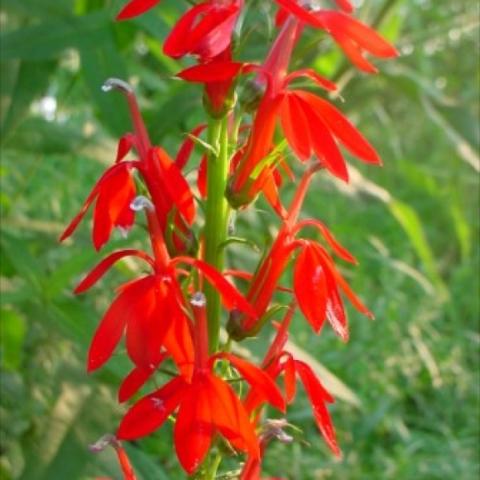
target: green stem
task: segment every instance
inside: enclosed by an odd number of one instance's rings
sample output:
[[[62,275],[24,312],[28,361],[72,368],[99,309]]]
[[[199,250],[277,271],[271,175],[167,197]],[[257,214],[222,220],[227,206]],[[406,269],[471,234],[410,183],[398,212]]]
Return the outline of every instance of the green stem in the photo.
[[[226,240],[229,211],[228,203],[225,197],[225,191],[227,186],[228,166],[228,141],[227,118],[226,116],[221,119],[212,119],[209,126],[209,143],[214,147],[216,154],[209,154],[207,165],[207,199],[206,203],[204,236],[205,246],[205,261],[221,272],[223,270],[224,258],[223,249],[220,245]],[[213,286],[206,284],[205,293],[207,300],[207,309],[209,344],[210,354],[218,350],[220,323],[221,305],[219,293]]]
[[[215,480],[217,471],[220,464],[222,460],[222,454],[218,453],[212,458],[211,463],[206,474],[205,480]]]

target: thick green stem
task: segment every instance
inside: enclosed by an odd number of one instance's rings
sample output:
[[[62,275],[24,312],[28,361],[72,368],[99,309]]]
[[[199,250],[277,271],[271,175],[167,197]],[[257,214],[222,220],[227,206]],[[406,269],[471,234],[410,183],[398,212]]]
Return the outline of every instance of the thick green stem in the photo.
[[[208,155],[207,174],[207,197],[205,215],[206,215],[204,232],[205,250],[205,260],[219,271],[223,271],[224,256],[221,244],[227,239],[227,232],[229,209],[225,194],[228,172],[228,141],[227,116],[220,119],[212,120],[209,126],[209,143],[214,147],[216,154],[212,153]],[[207,309],[209,344],[210,353],[216,352],[218,348],[221,308],[220,296],[215,288],[208,284],[204,287],[207,300]]]

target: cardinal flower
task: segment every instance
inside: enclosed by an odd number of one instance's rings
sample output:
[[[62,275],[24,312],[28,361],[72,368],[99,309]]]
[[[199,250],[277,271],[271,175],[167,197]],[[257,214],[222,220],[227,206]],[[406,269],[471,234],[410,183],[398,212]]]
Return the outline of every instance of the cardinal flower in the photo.
[[[218,272],[202,260],[184,256],[179,256],[171,259],[168,253],[153,205],[146,197],[138,197],[131,206],[136,210],[145,210],[154,254],[154,259],[144,252],[136,250],[123,250],[109,255],[90,272],[75,289],[76,294],[87,290],[101,278],[116,261],[128,256],[135,256],[147,262],[153,271],[148,275],[128,283],[120,288],[116,298],[105,314],[97,329],[91,344],[88,357],[88,370],[93,371],[103,365],[110,357],[125,332],[127,352],[134,363],[145,370],[159,362],[158,356],[163,345],[167,336],[180,332],[183,338],[178,338],[176,345],[181,345],[180,351],[190,351],[188,329],[184,327],[188,322],[183,310],[184,304],[182,290],[177,277],[185,272],[178,266],[182,264],[197,269],[200,274],[218,290],[224,303],[228,309],[237,308],[250,315],[257,315],[253,309],[233,286]]]
[[[214,373],[213,368],[216,361],[221,358],[229,361],[244,379],[270,403],[277,408],[284,410],[285,404],[281,393],[267,374],[259,368],[240,358],[228,353],[223,353],[208,356],[208,340],[205,296],[199,292],[193,296],[191,303],[195,324],[194,330],[195,346],[195,366],[193,376],[190,381],[181,375],[174,378],[161,388],[138,401],[127,413],[121,423],[117,433],[118,439],[131,440],[147,435],[161,426],[169,416],[178,408],[174,431],[175,446],[180,463],[187,473],[192,474],[204,460],[217,433],[230,443],[233,448],[246,453],[253,458],[258,458],[260,454],[258,441],[254,428],[242,403],[231,386]]]
[[[125,95],[129,106],[135,133],[128,133],[120,139],[117,150],[116,164],[108,169],[96,184],[87,198],[81,210],[65,230],[60,239],[64,240],[73,233],[91,205],[96,200],[93,219],[92,237],[94,246],[98,250],[107,242],[114,227],[118,227],[124,230],[130,229],[134,222],[134,213],[130,206],[136,194],[134,171],[138,172],[151,194],[160,226],[169,244],[170,251],[187,251],[193,240],[189,227],[194,222],[196,211],[193,194],[187,182],[175,162],[162,148],[152,146],[145,126],[141,117],[133,90],[127,83],[117,79],[108,79],[104,86],[104,90],[117,89]],[[123,160],[133,147],[141,158],[132,162]],[[169,218],[173,218],[173,232],[169,225]]]
[[[267,82],[265,94],[260,102],[245,152],[229,185],[228,195],[231,206],[238,207],[250,202],[259,192],[259,178],[275,164],[276,157],[270,155],[277,119],[279,119],[285,137],[290,147],[300,160],[304,162],[314,154],[323,166],[338,178],[348,182],[348,174],[345,161],[336,142],[339,142],[353,154],[365,162],[380,165],[380,159],[372,146],[337,108],[322,98],[308,91],[296,90],[289,91],[287,87],[294,80],[303,77],[310,79],[318,86],[328,91],[335,91],[336,85],[310,69],[304,69],[287,74],[289,59],[302,27],[294,17],[290,17],[284,25],[261,70]]]
[[[277,4],[289,14],[294,16],[300,21],[310,26],[324,30],[329,33],[356,67],[368,73],[376,73],[377,69],[364,56],[365,52],[369,53],[380,58],[394,58],[399,54],[394,47],[371,28],[347,14],[351,12],[349,2],[336,2],[345,12],[313,8],[314,4],[309,10],[304,7],[305,1],[301,4],[296,0],[275,0]],[[288,18],[288,15],[283,15],[282,18]]]
[[[322,384],[309,365],[302,361],[295,359],[285,348],[288,338],[288,331],[295,309],[294,302],[289,308],[282,323],[278,328],[278,331],[262,362],[262,367],[274,381],[280,374],[284,373],[285,395],[287,404],[293,403],[296,393],[296,379],[300,380],[304,388],[312,408],[317,425],[324,439],[331,450],[337,457],[341,455],[336,438],[335,432],[326,404],[333,403],[334,399]],[[266,401],[261,392],[257,392],[251,389],[245,401],[245,406],[250,413],[255,410]]]
[[[294,276],[294,293],[306,318],[317,334],[327,319],[336,333],[344,340],[348,339],[347,321],[342,301],[338,292],[338,285],[356,308],[365,315],[372,317],[371,313],[351,290],[348,284],[335,267],[333,260],[323,246],[317,242],[296,238],[301,230],[309,226],[316,228],[337,256],[350,263],[356,263],[355,259],[335,238],[324,224],[316,220],[297,221],[303,200],[314,173],[320,167],[316,166],[307,171],[300,184],[283,224],[271,248],[259,266],[250,284],[246,299],[255,308],[257,315],[256,319],[234,311],[231,315],[228,327],[230,335],[235,339],[239,339],[256,334],[268,317],[266,314],[279,280],[296,250],[301,250],[296,260]]]

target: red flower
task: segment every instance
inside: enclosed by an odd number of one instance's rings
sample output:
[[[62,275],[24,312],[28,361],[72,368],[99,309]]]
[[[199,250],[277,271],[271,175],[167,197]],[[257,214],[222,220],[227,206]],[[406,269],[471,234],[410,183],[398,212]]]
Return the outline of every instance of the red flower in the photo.
[[[195,319],[195,371],[190,382],[182,376],[177,376],[157,391],[141,399],[129,410],[122,421],[117,433],[119,438],[129,440],[147,435],[161,426],[167,418],[178,406],[178,412],[174,430],[175,446],[180,463],[189,474],[193,473],[200,465],[207,454],[215,434],[219,433],[236,449],[247,453],[254,458],[258,458],[260,454],[258,442],[253,426],[245,409],[231,386],[211,372],[216,359],[226,358],[249,384],[273,405],[282,410],[286,407],[284,401],[277,387],[265,372],[244,360],[227,353],[208,356],[208,339],[206,319],[206,304],[204,294],[196,294],[191,301]]]
[[[335,267],[333,261],[323,246],[315,242],[295,238],[304,227],[313,226],[318,230],[330,247],[340,258],[351,263],[356,263],[355,259],[335,238],[323,223],[315,220],[297,221],[303,199],[316,168],[308,170],[302,180],[283,224],[270,250],[258,268],[250,284],[246,299],[256,310],[257,318],[233,312],[228,325],[229,332],[233,338],[239,339],[256,334],[268,317],[267,310],[279,280],[295,250],[300,248],[302,252],[297,256],[294,275],[294,292],[303,313],[315,332],[318,334],[326,318],[336,333],[344,340],[349,339],[345,313],[337,285],[342,289],[355,307],[362,313],[370,317],[373,316],[353,292]]]
[[[109,79],[104,86],[104,90],[118,89],[127,97],[135,133],[128,133],[120,139],[117,150],[116,164],[107,170],[97,183],[86,200],[82,209],[72,221],[59,240],[63,240],[72,234],[85,214],[92,202],[97,199],[95,208],[92,237],[95,248],[99,250],[108,240],[114,227],[120,227],[126,230],[132,227],[134,220],[134,211],[129,207],[136,194],[135,182],[132,173],[133,167],[139,172],[150,192],[159,224],[166,237],[170,251],[181,252],[188,250],[192,239],[190,228],[195,218],[196,211],[193,193],[177,165],[161,147],[152,147],[132,89],[127,83],[117,79]],[[136,161],[122,161],[133,147],[141,159]],[[169,221],[172,215],[175,228],[171,231]]]
[[[230,46],[232,33],[239,14],[243,5],[243,0],[210,0],[198,4],[194,6],[184,14],[176,24],[165,41],[163,48],[165,54],[174,58],[179,58],[189,54],[198,56],[201,62],[205,62],[217,56]]]
[[[165,258],[163,266],[143,252],[135,250],[123,250],[110,255],[97,265],[75,289],[75,293],[82,293],[95,284],[115,262],[124,257],[133,255],[141,258],[152,266],[154,273],[133,281],[122,287],[113,303],[106,312],[96,331],[90,347],[88,358],[88,371],[93,371],[99,368],[109,359],[125,332],[127,352],[134,364],[144,371],[159,363],[159,356],[162,345],[167,348],[172,344],[170,352],[180,367],[185,367],[192,355],[192,346],[189,329],[184,326],[188,321],[182,308],[184,302],[177,277],[180,272],[177,265],[181,263],[194,267],[219,291],[223,301],[228,309],[239,309],[249,315],[256,315],[252,308],[234,287],[213,268],[203,261],[187,257]],[[166,338],[172,335],[177,338],[166,344]]]
[[[346,13],[322,9],[309,11],[305,9],[295,0],[275,0],[284,10],[294,16],[300,21],[304,22],[308,25],[327,31],[340,46],[349,58],[359,69],[369,73],[373,73],[377,72],[376,67],[366,60],[364,56],[364,51],[381,58],[395,58],[398,54],[396,49],[376,32],[368,26],[357,20]],[[344,10],[349,14],[352,10],[347,2],[336,2]]]
[[[340,142],[353,154],[368,163],[381,164],[380,159],[374,149],[339,110],[327,101],[309,92],[298,90],[288,91],[287,86],[297,78],[306,77],[325,90],[332,91],[336,89],[335,85],[309,68],[287,74],[288,65],[292,51],[301,31],[301,25],[294,17],[290,17],[283,26],[261,70],[267,82],[266,91],[257,111],[251,133],[243,156],[230,183],[228,193],[230,203],[235,207],[248,203],[259,193],[261,184],[259,180],[264,172],[268,172],[275,166],[276,158],[270,155],[277,119],[280,118],[282,130],[289,145],[300,160],[304,162],[314,154],[323,166],[336,176],[348,182],[348,174],[345,161],[335,141]]]
[[[205,91],[208,101],[208,109],[211,115],[216,116],[223,116],[231,107],[233,103],[231,98],[235,78],[242,72],[250,70],[250,65],[232,61],[230,47],[228,47],[215,57],[208,61],[188,68],[177,74],[177,77],[189,82],[205,84]]]
[[[60,237],[60,242],[69,237],[75,230],[92,203],[96,200],[93,218],[92,241],[96,250],[100,250],[109,239],[114,226],[128,231],[133,225],[135,217],[130,205],[136,194],[136,188],[132,173],[133,168],[138,168],[138,162],[123,162],[114,165],[107,170],[98,181],[86,199],[81,210],[74,218]]]
[[[333,403],[334,399],[322,384],[313,371],[306,363],[295,359],[290,353],[284,350],[288,337],[288,329],[296,306],[292,305],[286,315],[261,365],[274,381],[282,373],[284,373],[285,395],[287,403],[293,402],[296,394],[296,378],[301,381],[311,405],[317,425],[324,439],[331,450],[337,457],[341,455],[336,438],[335,432],[326,404]],[[261,393],[251,389],[245,401],[245,406],[250,413],[258,408],[265,400]]]

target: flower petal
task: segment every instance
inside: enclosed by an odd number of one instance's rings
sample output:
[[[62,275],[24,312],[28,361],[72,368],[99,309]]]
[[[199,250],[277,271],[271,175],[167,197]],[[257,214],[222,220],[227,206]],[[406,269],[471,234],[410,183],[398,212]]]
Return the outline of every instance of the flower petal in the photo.
[[[286,406],[282,395],[278,387],[267,373],[258,367],[234,355],[227,353],[219,354],[219,357],[228,359],[233,366],[250,385],[254,389],[260,393],[269,403],[280,411],[285,412]]]
[[[122,336],[131,312],[132,307],[136,304],[137,296],[142,292],[144,285],[150,281],[149,277],[145,277],[130,284],[124,288],[111,305],[104,315],[94,335],[89,349],[87,367],[88,372],[92,372],[102,366],[111,356]]]
[[[178,458],[182,466],[188,474],[192,474],[201,465],[207,454],[211,444],[214,431],[212,420],[213,413],[211,403],[212,392],[209,384],[203,376],[194,380],[187,390],[180,406],[174,429],[174,434],[175,446]]]
[[[254,428],[244,407],[233,390],[227,383],[213,375],[209,375],[208,380],[210,384],[210,399],[212,408],[213,422],[222,435],[231,443],[234,448],[246,452],[254,458],[260,458],[260,452],[259,443]]]
[[[326,402],[330,403],[334,401],[333,397],[326,390],[315,375],[313,371],[306,363],[295,360],[296,369],[299,375],[311,404],[317,425],[328,446],[336,456],[341,456],[341,452],[338,445],[334,428],[328,411],[325,405]]]
[[[124,6],[116,18],[118,20],[124,20],[138,16],[144,13],[152,8],[158,4],[161,0],[132,0]]]
[[[109,255],[96,265],[77,286],[74,291],[77,294],[83,293],[94,285],[111,267],[117,261],[127,256],[136,256],[148,262],[153,269],[154,265],[154,260],[143,251],[132,249],[128,249],[115,252]]]
[[[313,13],[319,20],[326,25],[327,29],[333,34],[338,33],[349,38],[370,53],[378,57],[385,58],[393,58],[398,56],[398,51],[387,41],[383,37],[370,27],[351,16],[341,12],[326,10]]]
[[[312,142],[310,136],[310,128],[308,124],[307,119],[300,105],[296,100],[294,95],[287,95],[283,99],[280,114],[281,126],[286,139],[291,148],[301,161],[305,161],[309,159],[312,153]]]
[[[337,87],[335,83],[331,81],[319,74],[314,70],[310,68],[305,68],[293,72],[287,75],[285,79],[285,87],[294,80],[301,77],[307,78],[315,82],[319,86],[329,91],[336,91]]]
[[[330,231],[326,226],[326,225],[319,221],[314,219],[307,219],[299,222],[295,227],[294,232],[296,233],[302,229],[306,226],[312,226],[318,229],[332,249],[339,257],[348,262],[354,264],[358,263],[354,256],[344,247],[339,243]]]
[[[148,435],[160,427],[179,404],[186,391],[187,385],[181,377],[175,377],[161,388],[153,393],[144,397],[140,400],[127,412],[122,421],[117,432],[117,438],[125,440],[133,440]]]
[[[318,334],[326,318],[327,298],[327,282],[323,267],[314,254],[310,243],[307,243],[298,256],[295,264],[294,273],[294,292],[300,309],[316,333]]]
[[[135,367],[124,379],[119,389],[118,395],[118,399],[121,404],[131,398],[147,381],[167,356],[167,353],[159,353],[158,359],[147,368]]]
[[[119,163],[130,151],[136,142],[136,136],[131,133],[127,133],[121,137],[118,143],[117,150],[117,154],[115,163]]]
[[[178,73],[176,76],[188,82],[201,83],[223,82],[232,79],[238,75],[244,66],[245,65],[239,62],[225,61],[212,61],[212,62],[196,65],[188,68]]]
[[[201,124],[190,131],[190,135],[185,139],[180,148],[175,159],[175,163],[179,170],[182,170],[188,162],[193,151],[195,143],[191,137],[197,137],[204,131],[207,126],[206,124]]]
[[[220,294],[224,304],[228,310],[238,309],[255,318],[257,317],[255,310],[245,299],[235,287],[230,283],[214,268],[202,260],[184,256],[180,256],[173,259],[171,263],[173,266],[179,263],[186,263],[193,266],[203,273],[208,282],[217,289]]]
[[[308,92],[298,91],[296,93],[307,102],[318,115],[328,128],[344,145],[351,153],[368,163],[381,164],[381,161],[377,153],[367,140],[363,136],[338,109],[328,102],[317,96]]]
[[[108,241],[113,227],[119,225],[118,221],[126,209],[130,212],[130,205],[136,194],[136,189],[134,181],[129,171],[129,166],[124,162],[118,164],[118,166],[123,168],[117,170],[115,175],[110,176],[103,183],[99,192],[94,211],[94,217],[92,235],[93,244],[97,251]],[[134,219],[134,215],[131,215],[132,224]],[[126,228],[126,225],[121,226]]]

